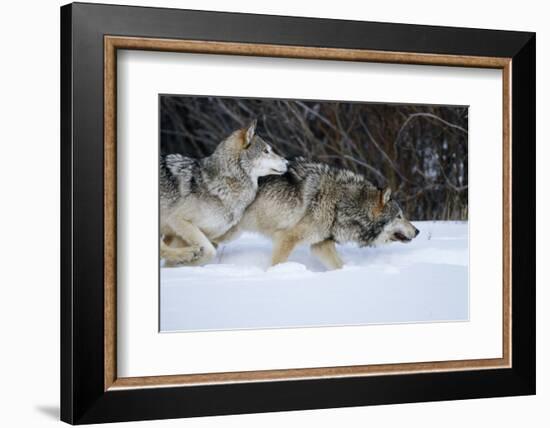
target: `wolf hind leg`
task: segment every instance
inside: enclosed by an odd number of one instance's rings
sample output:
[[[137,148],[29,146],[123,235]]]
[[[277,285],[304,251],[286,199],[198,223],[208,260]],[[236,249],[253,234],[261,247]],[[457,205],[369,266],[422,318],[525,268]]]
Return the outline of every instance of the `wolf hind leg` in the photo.
[[[316,257],[320,259],[324,266],[329,269],[339,269],[343,267],[343,262],[340,257],[336,249],[334,240],[328,239],[317,243],[310,246],[310,250]]]
[[[300,239],[295,236],[287,234],[277,234],[274,236],[273,243],[274,243],[272,257],[272,266],[282,263],[286,262],[289,256],[293,250],[300,241]]]
[[[169,223],[170,227],[173,231],[176,237],[184,241],[188,245],[183,247],[172,247],[168,245],[161,240],[161,257],[164,258],[167,266],[182,265],[201,265],[207,263],[215,257],[216,253],[216,249],[212,243],[200,229],[188,221],[182,218],[174,217]]]
[[[201,248],[193,247],[189,247],[187,243],[183,239],[176,235],[172,234],[165,234],[161,237],[160,244],[160,257],[165,260],[164,267],[173,267],[181,265],[184,263],[191,263],[186,260],[196,260],[200,258],[201,254]]]
[[[164,235],[163,238],[164,243],[169,247],[175,248],[182,247],[186,246],[187,244],[179,237],[175,235]]]
[[[185,264],[191,264],[199,260],[202,256],[203,248],[195,246],[177,247],[169,246],[161,237],[160,244],[160,257],[165,260],[165,267],[172,267]]]

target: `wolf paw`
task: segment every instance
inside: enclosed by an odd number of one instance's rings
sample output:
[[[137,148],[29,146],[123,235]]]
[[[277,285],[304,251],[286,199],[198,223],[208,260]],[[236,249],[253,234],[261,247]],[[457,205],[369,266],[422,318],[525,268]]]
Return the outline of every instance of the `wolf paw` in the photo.
[[[203,257],[205,251],[204,247],[200,246],[201,247],[194,248],[192,252],[191,260],[189,261],[196,261]]]
[[[165,258],[165,267],[174,267],[181,266],[192,265],[201,259],[204,255],[205,249],[201,246],[193,247],[178,248],[177,251],[173,251],[169,256]]]

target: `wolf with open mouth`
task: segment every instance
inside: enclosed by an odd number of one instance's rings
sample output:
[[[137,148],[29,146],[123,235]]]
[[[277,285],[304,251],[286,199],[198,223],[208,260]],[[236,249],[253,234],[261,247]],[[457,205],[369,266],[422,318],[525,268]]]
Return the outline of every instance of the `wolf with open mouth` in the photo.
[[[246,210],[240,222],[217,241],[231,240],[243,231],[254,231],[270,237],[274,243],[272,258],[273,265],[286,261],[295,247],[302,244],[310,245],[311,251],[330,269],[342,268],[343,263],[336,250],[336,243],[354,242],[361,246],[373,246],[395,241],[409,242],[419,234],[419,230],[405,217],[398,203],[391,198],[390,188],[379,189],[361,175],[348,170],[335,168],[322,163],[309,162],[303,158],[298,158],[290,162],[287,173],[280,175],[261,178],[256,199]]]

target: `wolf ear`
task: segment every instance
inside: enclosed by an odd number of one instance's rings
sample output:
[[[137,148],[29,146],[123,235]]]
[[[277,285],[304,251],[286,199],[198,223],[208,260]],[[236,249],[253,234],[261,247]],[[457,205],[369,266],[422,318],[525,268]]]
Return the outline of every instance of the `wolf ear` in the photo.
[[[255,118],[250,124],[244,131],[243,146],[244,149],[247,149],[250,145],[255,134],[256,124],[257,126],[257,121]]]
[[[380,191],[380,204],[381,206],[385,206],[390,199],[391,195],[391,191],[390,187],[385,187],[384,189]]]

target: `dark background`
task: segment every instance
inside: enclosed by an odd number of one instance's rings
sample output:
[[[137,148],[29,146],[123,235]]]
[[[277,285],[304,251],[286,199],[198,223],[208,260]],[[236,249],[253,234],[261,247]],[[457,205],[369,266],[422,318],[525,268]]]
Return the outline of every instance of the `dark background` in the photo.
[[[220,141],[236,129],[247,125],[254,119],[258,120],[257,133],[273,146],[276,151],[288,158],[301,156],[358,172],[380,187],[389,184],[407,216],[413,220],[468,220],[468,108],[463,106],[411,105],[313,101],[160,95],[161,153],[181,153],[187,156],[199,158],[210,155]]]

